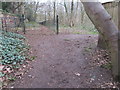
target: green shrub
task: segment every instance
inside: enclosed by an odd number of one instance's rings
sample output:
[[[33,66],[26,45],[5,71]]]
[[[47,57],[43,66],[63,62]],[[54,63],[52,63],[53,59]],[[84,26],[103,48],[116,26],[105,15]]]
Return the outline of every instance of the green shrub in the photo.
[[[3,33],[0,35],[0,62],[2,65],[6,65],[10,64],[17,65],[15,64],[23,62],[26,58],[26,53],[24,53],[28,50],[28,46],[25,44],[24,39],[25,41],[25,37],[19,34],[14,33],[10,32],[0,31],[1,32]]]

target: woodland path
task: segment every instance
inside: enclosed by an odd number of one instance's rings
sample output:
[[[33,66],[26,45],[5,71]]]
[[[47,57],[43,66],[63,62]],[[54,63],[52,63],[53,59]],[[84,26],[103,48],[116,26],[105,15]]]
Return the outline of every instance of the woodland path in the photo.
[[[16,80],[14,84],[13,83],[14,88],[87,88],[91,87],[92,88],[103,87],[107,87],[107,83],[111,82],[111,77],[110,72],[98,67],[91,67],[89,64],[89,60],[91,59],[87,59],[84,52],[85,51],[85,47],[89,47],[90,45],[91,44],[94,49],[96,46],[97,35],[89,35],[69,34],[61,34],[57,35],[53,34],[53,32],[44,27],[42,27],[38,30],[28,30],[26,35],[25,35],[33,51],[34,56],[37,56],[35,60],[31,63],[31,67],[33,67],[24,75],[23,75],[22,79],[18,80]]]

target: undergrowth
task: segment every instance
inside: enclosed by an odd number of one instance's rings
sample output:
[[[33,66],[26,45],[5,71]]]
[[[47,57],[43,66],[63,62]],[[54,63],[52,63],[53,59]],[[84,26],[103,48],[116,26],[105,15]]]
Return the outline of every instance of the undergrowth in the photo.
[[[28,46],[25,39],[25,37],[19,34],[14,33],[12,32],[8,32],[1,30],[0,31],[0,89],[2,86],[6,86],[5,82],[12,81],[14,81],[16,78],[16,76],[15,73],[17,69],[17,72],[19,68],[24,65],[27,60],[29,60],[28,56],[29,57],[28,53],[30,48],[29,44]],[[10,75],[13,74],[12,76]]]
[[[7,65],[12,64],[14,65],[18,63],[22,63],[26,58],[25,59],[26,55],[25,52],[27,51],[29,47],[26,45],[24,41],[25,41],[25,37],[19,34],[17,34],[10,32],[0,31],[1,32],[0,39],[0,63],[3,65]]]

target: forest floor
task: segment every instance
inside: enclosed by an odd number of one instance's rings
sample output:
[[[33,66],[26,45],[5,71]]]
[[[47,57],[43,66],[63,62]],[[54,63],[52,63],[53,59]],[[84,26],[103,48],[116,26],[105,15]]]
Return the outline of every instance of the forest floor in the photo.
[[[103,63],[103,60],[97,57],[92,57],[94,56],[99,56],[99,54],[97,55],[97,50],[96,48],[98,36],[97,35],[93,35],[67,34],[61,34],[57,35],[52,31],[44,27],[39,28],[41,29],[35,30],[28,30],[25,36],[32,49],[32,54],[36,57],[34,61],[30,63],[29,68],[22,77],[23,78],[15,80],[15,82],[11,83],[9,87],[14,88],[108,88],[113,87],[113,88],[117,87],[114,84],[110,70],[103,68],[101,68],[99,64],[100,64],[101,60]],[[99,61],[96,60],[98,59]]]

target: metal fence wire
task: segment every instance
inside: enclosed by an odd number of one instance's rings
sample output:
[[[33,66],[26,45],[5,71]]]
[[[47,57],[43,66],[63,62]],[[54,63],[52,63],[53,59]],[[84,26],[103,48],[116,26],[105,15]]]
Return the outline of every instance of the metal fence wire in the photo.
[[[1,18],[0,16],[1,20],[1,24],[2,28],[1,27],[2,30],[14,32],[17,31],[17,27],[18,27],[20,21],[18,17],[17,16],[13,16],[8,14],[2,14]]]
[[[47,27],[51,30],[55,31],[56,27],[56,22],[53,18],[53,20],[48,20],[40,22],[38,23],[42,25],[43,25]]]
[[[59,26],[58,16],[57,14],[56,19],[48,20],[40,22],[38,23],[45,26],[49,28],[49,29],[54,31],[54,33],[55,31],[57,35],[59,32],[59,28],[58,24]]]

